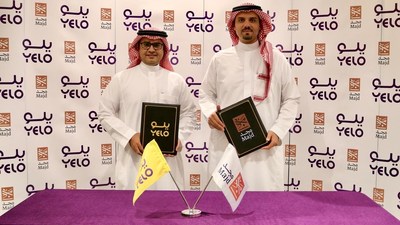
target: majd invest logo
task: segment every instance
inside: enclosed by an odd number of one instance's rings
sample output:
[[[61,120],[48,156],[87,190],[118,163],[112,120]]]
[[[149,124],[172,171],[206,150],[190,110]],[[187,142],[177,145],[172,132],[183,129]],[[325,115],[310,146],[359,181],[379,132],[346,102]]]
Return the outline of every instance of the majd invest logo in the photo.
[[[201,175],[199,174],[190,174],[189,180],[190,186],[190,190],[200,190],[201,182]]]
[[[164,10],[163,13],[163,21],[164,25],[163,27],[164,31],[174,31],[174,23],[175,17],[174,10]]]
[[[325,65],[326,63],[326,57],[325,59],[326,51],[326,43],[315,43],[315,65]]]
[[[378,65],[389,65],[390,63],[390,42],[388,41],[380,41],[382,42],[378,42]]]
[[[112,9],[110,8],[101,8],[100,11],[100,21],[101,19],[100,29],[111,30],[112,28],[112,22],[111,24],[112,18]]]
[[[40,170],[44,170],[49,169],[49,161],[48,163],[49,157],[49,153],[48,147],[38,147],[37,149],[37,153],[38,169]]]
[[[77,180],[66,180],[66,189],[70,190],[75,189],[77,189]]]
[[[64,51],[65,57],[64,62],[67,63],[76,63],[76,58],[75,53],[76,55],[76,50],[75,41],[64,41]]]
[[[350,6],[350,28],[353,29],[358,29],[362,27],[362,21],[361,23],[362,15],[362,6]]]
[[[35,17],[36,15],[35,21],[35,25],[43,26],[47,26],[47,3],[43,3],[35,2]]]
[[[47,98],[48,92],[47,88],[48,86],[48,79],[47,75],[36,75],[35,78],[36,96],[36,98],[43,98],[43,99]]]
[[[3,204],[2,205],[2,209],[4,210],[8,210],[14,207],[14,188],[12,187],[2,187],[1,190],[1,199]]]
[[[352,101],[359,101],[361,98],[361,92],[360,94],[361,88],[361,79],[359,78],[349,78],[349,100]]]
[[[297,9],[291,9],[293,10],[288,10],[288,19],[287,17],[288,25],[288,31],[298,31],[299,29],[299,10]]]
[[[352,171],[358,171],[358,164],[359,154],[358,149],[347,149],[347,170]]]
[[[373,188],[373,199],[374,201],[382,206],[383,206],[385,195],[385,190],[381,188]]]
[[[312,188],[311,186],[312,191],[323,191],[323,181],[321,180],[312,180]]]
[[[236,201],[238,199],[243,191],[245,187],[245,184],[242,176],[241,173],[239,173],[236,178],[229,187],[230,190]]]
[[[314,112],[314,134],[324,134],[325,115],[325,113],[321,112]]]
[[[0,38],[0,62],[5,62],[9,61],[9,38],[1,37]]]
[[[66,111],[64,112],[65,120],[64,118],[65,128],[65,133],[76,133],[76,111]]]
[[[291,145],[287,145],[289,144],[285,145],[285,165],[294,166],[296,165],[296,145],[290,144]]]
[[[108,143],[106,144],[101,144],[101,149],[102,165],[111,165],[113,163],[112,152],[112,144]]]
[[[191,62],[189,62],[193,65],[201,65],[202,48],[201,44],[191,44],[190,46],[190,50]]]
[[[11,113],[0,113],[0,136],[7,137],[7,136],[11,136]]]

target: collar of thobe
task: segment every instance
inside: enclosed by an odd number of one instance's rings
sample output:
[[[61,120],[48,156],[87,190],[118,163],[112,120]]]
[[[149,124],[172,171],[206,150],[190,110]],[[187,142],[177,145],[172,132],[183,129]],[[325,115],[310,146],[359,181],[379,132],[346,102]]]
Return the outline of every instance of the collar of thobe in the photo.
[[[259,48],[259,44],[257,40],[256,42],[255,42],[251,44],[245,44],[241,42],[239,42],[237,46],[238,50],[245,51],[253,51]]]
[[[155,72],[153,73],[160,71],[161,67],[159,65],[153,66],[148,65],[142,62],[139,65],[140,69],[146,74],[150,72]]]
[[[267,98],[270,84],[270,78],[269,69],[267,65],[267,63],[265,63],[267,67],[267,71],[266,74],[258,74],[255,82],[260,83],[262,84],[260,85],[254,85],[254,87],[258,87],[260,86],[264,88],[255,88],[254,92],[252,97],[255,102],[256,105],[261,102],[265,99]],[[243,51],[248,52],[256,50],[259,50],[259,42],[257,41],[251,44],[246,44],[239,42],[237,46],[238,51]]]

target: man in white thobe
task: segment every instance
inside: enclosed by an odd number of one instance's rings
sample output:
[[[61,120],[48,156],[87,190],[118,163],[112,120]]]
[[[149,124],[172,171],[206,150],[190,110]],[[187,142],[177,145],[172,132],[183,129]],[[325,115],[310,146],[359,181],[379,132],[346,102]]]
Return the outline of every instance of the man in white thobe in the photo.
[[[228,143],[224,133],[224,125],[215,112],[251,95],[265,128],[269,131],[266,138],[270,143],[264,147],[240,158],[243,169],[243,176],[250,190],[257,191],[279,191],[284,189],[284,154],[281,142],[294,122],[298,109],[300,94],[295,81],[291,74],[290,66],[282,53],[264,39],[271,30],[271,24],[270,17],[262,11],[261,7],[256,5],[247,3],[233,8],[230,19],[227,25],[234,46],[216,53],[211,60],[200,89],[199,102],[202,111],[206,118],[211,129],[209,143],[208,171],[212,172],[218,163]]]
[[[151,28],[143,30],[140,30],[130,46],[129,51],[130,64],[128,68],[114,75],[112,80],[104,91],[101,98],[99,109],[99,120],[103,127],[116,142],[116,159],[115,176],[117,189],[134,189],[134,183],[140,166],[139,164],[144,147],[140,141],[140,134],[142,103],[146,102],[172,104],[180,104],[180,109],[178,154],[174,156],[165,157],[171,169],[171,172],[180,189],[184,187],[184,175],[183,160],[181,155],[182,143],[192,133],[195,122],[195,105],[193,96],[190,93],[182,76],[174,72],[168,58],[169,50],[166,32]],[[148,189],[169,190],[178,189],[169,174],[164,176]]]

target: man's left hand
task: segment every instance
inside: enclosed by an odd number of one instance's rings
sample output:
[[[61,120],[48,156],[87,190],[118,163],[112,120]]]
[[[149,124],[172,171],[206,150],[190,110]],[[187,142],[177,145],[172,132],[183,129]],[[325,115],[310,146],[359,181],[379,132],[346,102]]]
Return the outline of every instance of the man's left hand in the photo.
[[[281,145],[281,141],[279,137],[272,131],[269,131],[267,135],[267,141],[270,140],[270,143],[266,146],[265,146],[260,149],[267,150],[268,150],[276,146],[277,146]]]

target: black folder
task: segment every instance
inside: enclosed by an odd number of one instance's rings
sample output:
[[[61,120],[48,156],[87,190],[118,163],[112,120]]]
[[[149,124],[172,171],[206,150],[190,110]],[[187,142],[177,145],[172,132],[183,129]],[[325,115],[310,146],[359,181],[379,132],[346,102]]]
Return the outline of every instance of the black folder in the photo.
[[[176,155],[177,153],[176,149],[178,142],[179,127],[180,105],[158,103],[142,102],[142,109],[140,138],[141,142],[144,147],[151,141],[155,139],[160,148],[162,153],[165,154]]]
[[[269,144],[266,139],[267,132],[261,120],[258,112],[251,97],[248,97],[221,110],[217,112],[219,117],[225,125],[225,134],[228,140],[236,149],[238,156],[241,157],[250,153],[260,148]]]

